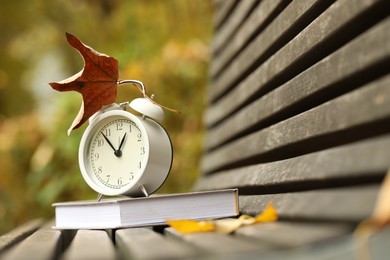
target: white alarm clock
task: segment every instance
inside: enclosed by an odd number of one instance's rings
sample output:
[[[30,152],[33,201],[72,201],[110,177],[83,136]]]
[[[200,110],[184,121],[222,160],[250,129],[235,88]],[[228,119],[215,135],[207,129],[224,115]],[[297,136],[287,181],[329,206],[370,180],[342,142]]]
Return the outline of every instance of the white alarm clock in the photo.
[[[163,111],[160,107],[145,98],[138,98],[129,103],[113,104],[104,108],[89,119],[90,123],[82,137],[79,149],[79,165],[83,178],[90,187],[101,195],[123,195],[135,197],[142,196],[148,196],[153,193],[164,183],[171,169],[173,154],[171,141],[165,129],[157,122],[163,118]],[[133,109],[141,114],[140,117],[125,110],[128,105]]]

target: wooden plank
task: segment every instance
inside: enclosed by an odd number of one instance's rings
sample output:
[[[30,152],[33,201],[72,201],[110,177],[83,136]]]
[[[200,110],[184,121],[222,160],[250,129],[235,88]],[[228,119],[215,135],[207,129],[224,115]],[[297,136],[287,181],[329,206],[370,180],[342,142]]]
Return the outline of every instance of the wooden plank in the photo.
[[[257,189],[259,193],[268,191],[279,192],[284,192],[297,190],[297,188],[304,189],[317,188],[322,185],[323,188],[342,183],[361,182],[365,182],[369,179],[378,179],[377,176],[384,176],[390,164],[389,160],[390,156],[390,134],[385,136],[366,140],[351,144],[280,161],[262,164],[252,165],[240,168],[229,170],[219,172],[209,176],[203,176],[196,185],[196,190],[207,190],[231,188]],[[241,189],[240,194],[245,191]]]
[[[390,254],[390,249],[389,245],[390,237],[390,227],[388,226],[379,230],[369,237],[368,242],[368,249],[366,246],[363,241],[356,245],[364,248],[369,250],[367,252],[371,255],[372,259],[387,259]],[[362,252],[361,250],[357,252]]]
[[[390,228],[387,227],[379,231],[369,238],[368,243],[361,241],[356,241],[352,235],[334,239],[318,245],[308,246],[292,250],[280,250],[264,253],[250,252],[232,256],[232,258],[237,257],[234,259],[263,259],[267,260],[274,259],[305,260],[340,259],[348,259],[352,260],[357,259],[387,259],[390,253],[390,249],[388,245],[388,242],[390,238]],[[372,257],[366,258],[367,254]]]
[[[216,10],[214,16],[214,27],[217,29],[223,26],[223,22],[226,20],[230,13],[232,9],[233,9],[237,2],[236,0],[224,0],[223,2],[217,3],[215,4],[218,4],[218,8],[214,9]]]
[[[375,133],[375,131],[388,131],[390,115],[390,88],[388,87],[390,83],[390,75],[368,84],[364,87],[325,103],[317,107],[267,128],[251,134],[230,143],[208,153],[202,163],[202,169],[204,173],[209,173],[230,165],[238,164],[238,162],[252,159],[256,162],[262,162],[262,160],[270,160],[266,154],[273,151],[272,160],[285,159],[281,156],[297,156],[306,153],[315,151],[333,145],[339,145],[352,137],[353,131],[348,132],[349,129],[359,129],[354,133],[358,136],[363,134],[366,125],[368,133]],[[281,153],[281,148],[286,148],[287,154]],[[374,122],[378,122],[379,126],[370,127]],[[278,154],[274,152],[279,148]],[[265,156],[263,159],[259,156]],[[295,145],[298,147],[291,147]]]
[[[167,237],[172,237],[186,242],[202,251],[206,254],[229,255],[235,253],[243,252],[264,251],[270,248],[269,246],[264,244],[260,244],[256,242],[222,234],[210,232],[206,233],[181,234],[175,231],[171,228],[166,228],[165,233]]]
[[[222,28],[218,32],[212,43],[212,49],[214,53],[218,52],[228,40],[230,43],[230,39],[240,25],[245,19],[251,9],[253,5],[257,4],[258,0],[247,0],[245,1],[239,1],[237,5],[232,12],[228,20],[226,20]]]
[[[242,236],[251,240],[259,240],[260,244],[262,242],[275,245],[275,248],[285,249],[290,248],[295,248],[309,245],[342,236],[352,232],[353,228],[352,226],[338,223],[315,223],[311,222],[307,223],[277,221],[279,222],[266,223],[247,226],[242,227],[235,232],[235,236]]]
[[[68,248],[71,243],[76,235],[78,230],[59,230],[61,231],[62,245],[62,249],[63,251]],[[55,226],[54,224],[53,226]]]
[[[131,229],[125,229],[117,230],[115,235],[116,237],[116,243],[122,257],[126,259],[180,259],[194,257],[198,254],[193,248],[176,240],[168,239],[160,234],[157,233],[150,229],[144,228],[133,228]]]
[[[107,233],[105,231],[97,230],[79,230],[68,248],[63,255],[63,259],[72,259],[70,260],[79,259],[115,259],[116,255],[115,248]]]
[[[234,112],[229,107],[236,109],[241,106],[257,95],[266,93],[289,80],[323,58],[330,52],[335,50],[359,33],[356,28],[364,29],[369,24],[363,24],[375,21],[375,19],[366,19],[368,15],[373,14],[367,10],[383,10],[383,5],[388,3],[371,0],[349,0],[347,1],[337,1],[320,16],[301,32],[292,40],[282,48],[244,79],[231,91],[216,102],[213,106],[212,110],[229,109],[228,113]],[[215,98],[223,93],[227,93],[227,90],[234,80],[230,78],[238,78],[238,74],[245,67],[243,63],[252,60],[254,55],[248,47],[245,51],[240,54],[241,59],[236,59],[225,72],[223,79],[216,81],[210,89],[213,93],[209,95]],[[258,48],[262,44],[255,41],[255,47]],[[361,23],[350,23],[358,18]],[[378,11],[377,20],[381,17]],[[218,123],[214,120],[213,124]]]
[[[390,18],[388,18],[326,58],[275,90],[264,96],[232,115],[220,124],[208,131],[207,139],[205,143],[207,149],[211,149],[241,133],[248,129],[260,124],[263,122],[279,115],[290,116],[301,112],[309,107],[308,102],[311,106],[318,105],[312,101],[320,102],[329,95],[331,96],[346,91],[363,82],[362,75],[366,74],[365,78],[369,79],[373,74],[381,72],[380,68],[374,69],[377,64],[383,67],[385,62],[390,63],[390,43]],[[217,111],[213,109],[207,115],[209,123],[215,120],[226,116],[229,109],[222,109]],[[385,70],[390,71],[390,64]]]
[[[57,230],[53,230],[50,225],[46,225],[46,226],[38,230],[21,242],[9,250],[5,258],[10,260],[13,259],[17,260],[22,259],[33,259],[46,260],[58,258],[62,248],[62,242],[61,231]]]
[[[225,45],[223,50],[218,51],[218,55],[214,52],[212,61],[210,65],[210,74],[212,78],[216,77],[216,76],[221,70],[232,58],[237,53],[248,43],[255,33],[259,33],[262,29],[263,30],[273,17],[273,13],[275,12],[283,6],[288,3],[287,1],[277,0],[272,1],[261,1],[256,8],[236,33],[236,34],[229,39],[228,44]],[[219,32],[216,32],[214,41],[218,41],[219,37],[220,37]]]
[[[221,8],[223,4],[227,2],[228,1],[220,0],[213,0],[214,8],[215,9],[217,10]]]
[[[239,196],[240,212],[253,215],[257,214],[263,210],[269,202],[273,202],[279,216],[283,219],[307,221],[321,221],[342,222],[356,224],[370,216],[374,207],[379,189],[379,185],[375,184],[370,185],[346,187],[339,188],[300,192],[265,195],[261,195]]]
[[[0,237],[0,253],[21,241],[30,235],[36,230],[43,224],[43,220],[39,219],[38,220],[34,220],[30,221],[23,225],[13,230],[8,233],[1,236]]]
[[[223,74],[218,77],[213,83],[213,88],[210,89],[209,100],[212,101],[217,98],[230,87],[243,71],[247,70],[254,61],[266,53],[269,48],[288,31],[295,27],[298,20],[308,12],[312,11],[320,1],[312,0],[304,0],[300,1],[293,1],[266,29],[247,46],[225,70]]]

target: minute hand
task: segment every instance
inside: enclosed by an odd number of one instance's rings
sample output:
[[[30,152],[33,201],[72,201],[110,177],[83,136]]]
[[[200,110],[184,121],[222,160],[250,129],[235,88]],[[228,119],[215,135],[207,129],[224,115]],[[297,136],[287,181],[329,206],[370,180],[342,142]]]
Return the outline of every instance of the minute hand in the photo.
[[[104,138],[108,143],[113,150],[114,150],[114,155],[116,151],[116,150],[112,144],[109,140],[104,134],[102,131],[102,134]]]

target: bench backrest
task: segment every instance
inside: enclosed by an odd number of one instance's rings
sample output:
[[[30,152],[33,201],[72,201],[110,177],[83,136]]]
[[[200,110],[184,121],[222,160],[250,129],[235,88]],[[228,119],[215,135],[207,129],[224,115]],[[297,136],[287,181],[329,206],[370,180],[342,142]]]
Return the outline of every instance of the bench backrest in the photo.
[[[239,187],[241,212],[255,214],[262,210],[269,201],[273,201],[281,217],[287,219],[357,223],[368,216],[373,209],[379,186],[390,164],[390,1],[358,0],[321,1],[312,0],[233,1],[215,0],[215,32],[212,47],[211,79],[207,97],[209,104],[204,118],[207,129],[202,167],[203,175],[195,187],[199,190]]]

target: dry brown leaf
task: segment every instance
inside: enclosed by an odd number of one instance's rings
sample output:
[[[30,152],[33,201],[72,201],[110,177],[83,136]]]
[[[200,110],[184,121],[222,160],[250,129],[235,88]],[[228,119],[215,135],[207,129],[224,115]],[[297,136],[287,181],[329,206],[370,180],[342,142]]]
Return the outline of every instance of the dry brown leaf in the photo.
[[[83,43],[73,35],[69,33],[66,33],[67,40],[70,45],[79,51],[85,62],[84,68],[79,72],[72,76],[62,81],[49,83],[52,87],[54,89],[58,91],[76,91],[82,94],[82,98],[83,98],[80,110],[68,131],[68,136],[72,130],[78,128],[96,112],[100,110],[103,106],[109,105],[115,102],[117,94],[118,68],[118,61],[114,58],[98,52]]]

